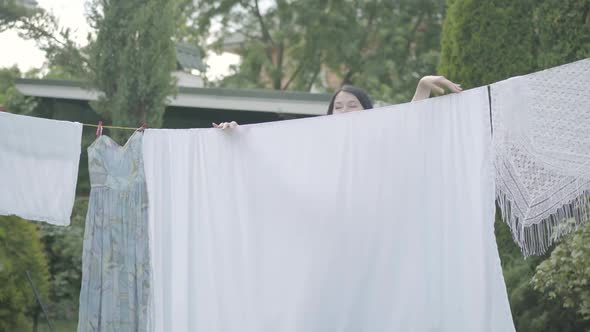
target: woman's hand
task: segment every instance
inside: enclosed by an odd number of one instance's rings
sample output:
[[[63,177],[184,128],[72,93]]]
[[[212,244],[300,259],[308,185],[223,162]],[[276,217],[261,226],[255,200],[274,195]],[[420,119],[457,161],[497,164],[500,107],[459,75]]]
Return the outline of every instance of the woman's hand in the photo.
[[[444,94],[445,90],[444,89],[445,87],[452,92],[456,93],[462,91],[460,84],[456,84],[447,79],[443,76],[424,76],[419,82],[414,96],[412,100],[415,101],[425,99],[429,97],[432,90],[440,94]]]
[[[233,121],[231,122],[224,122],[219,124],[213,123],[212,124],[213,127],[215,128],[219,128],[224,130],[228,128],[234,128],[239,126],[239,124],[237,122]]]

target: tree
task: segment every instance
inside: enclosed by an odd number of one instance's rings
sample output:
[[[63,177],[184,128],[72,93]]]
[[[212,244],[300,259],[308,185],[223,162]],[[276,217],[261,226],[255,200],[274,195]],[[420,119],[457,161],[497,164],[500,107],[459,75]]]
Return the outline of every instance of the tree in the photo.
[[[590,1],[586,0],[544,0],[539,2],[534,11],[535,25],[538,35],[539,49],[537,59],[538,67],[543,69],[563,64],[590,57]]]
[[[79,77],[83,77],[90,69],[83,49],[72,39],[70,29],[60,27],[56,17],[41,8],[29,8],[22,5],[18,2],[14,0],[0,0],[0,32],[12,29],[16,31],[22,38],[35,41],[38,47],[45,53],[49,63],[54,66],[62,66],[64,70],[68,72],[70,76]]]
[[[0,216],[0,331],[24,331],[30,329],[30,324],[38,315],[40,310],[26,276],[26,271],[30,271],[31,276],[43,300],[47,300],[48,288],[48,275],[47,264],[39,238],[39,234],[34,224],[13,216]]]
[[[326,38],[336,37],[339,42],[351,37],[358,42],[343,50],[341,46],[330,50],[335,61],[328,61],[338,66],[331,65],[333,69],[344,66],[346,70],[343,83],[352,83],[368,90],[375,97],[393,102],[405,102],[410,100],[418,82],[422,76],[434,74],[438,60],[441,28],[444,14],[444,1],[420,0],[422,1],[389,1],[359,2],[365,6],[362,11],[367,13],[363,21],[354,17],[359,8],[354,8],[347,20],[358,24],[350,26],[347,22],[341,22]]]
[[[459,83],[468,88],[484,85],[517,75],[529,73],[535,69],[534,31],[531,10],[535,1],[529,0],[516,1],[508,0],[448,0],[448,11],[443,27],[441,46],[441,57],[438,69],[439,73],[453,81]]]
[[[21,77],[22,75],[19,69],[15,66],[8,68],[0,68],[0,105],[4,106],[10,112],[19,114],[32,115],[37,106],[37,102],[35,98],[23,96],[15,87],[15,80]]]
[[[22,75],[18,67],[13,66],[8,68],[0,68],[0,105],[5,105],[7,101],[6,93],[10,88],[14,87],[14,81]]]
[[[96,41],[89,46],[90,60],[92,71],[90,80],[93,87],[104,93],[92,106],[103,117],[113,124],[122,126],[137,127],[144,121],[153,127],[159,127],[162,122],[167,97],[174,92],[174,82],[170,72],[175,69],[175,50],[172,38],[174,31],[174,2],[163,0],[141,0],[119,1],[95,0],[89,19],[93,28],[97,30]],[[114,136],[120,139],[128,133],[114,132]]]
[[[206,39],[213,21],[221,24],[221,33],[215,38],[218,51],[226,39],[240,34],[245,40],[241,51],[242,61],[233,74],[219,83],[223,86],[269,88],[280,90],[292,89],[309,91],[312,87],[325,88],[321,73],[332,73],[338,84],[356,84],[368,90],[377,98],[395,101],[409,100],[420,77],[433,72],[437,62],[440,30],[445,5],[442,0],[360,1],[335,0],[331,1],[303,0],[299,1],[275,0],[263,9],[258,1],[219,0],[199,2],[194,8],[195,12],[184,24],[192,22],[202,39]]]
[[[30,8],[22,5],[15,0],[0,0],[0,33],[13,28],[18,27],[23,24],[25,20],[39,14],[42,11],[38,8]]]

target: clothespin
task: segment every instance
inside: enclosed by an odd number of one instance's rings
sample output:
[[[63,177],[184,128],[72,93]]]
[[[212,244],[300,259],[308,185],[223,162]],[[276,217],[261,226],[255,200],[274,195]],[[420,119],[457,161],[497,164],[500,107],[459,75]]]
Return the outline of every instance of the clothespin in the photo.
[[[138,131],[143,132],[146,128],[147,130],[148,126],[146,122],[143,122],[141,126],[138,129]]]
[[[97,137],[102,135],[103,126],[102,128],[103,123],[104,122],[100,121],[99,120],[98,125],[96,132],[96,135]]]

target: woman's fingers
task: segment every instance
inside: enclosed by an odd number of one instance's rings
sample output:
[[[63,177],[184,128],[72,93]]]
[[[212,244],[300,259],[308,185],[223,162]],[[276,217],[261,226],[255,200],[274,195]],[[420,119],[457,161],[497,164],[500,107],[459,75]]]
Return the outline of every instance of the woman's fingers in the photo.
[[[445,90],[439,86],[434,84],[433,83],[433,87],[432,89],[437,93],[441,95],[445,93]]]
[[[420,79],[416,92],[412,101],[424,99],[428,98],[430,94],[434,92],[435,94],[440,95],[445,94],[445,89],[455,93],[461,92],[462,90],[461,86],[449,80],[443,76],[435,76],[433,75],[429,76],[425,76]]]
[[[454,92],[458,92],[462,91],[462,89],[459,85],[454,83],[451,81],[447,79],[446,78],[445,82],[447,86],[450,90]]]
[[[457,93],[462,91],[462,89],[454,84],[452,84],[452,83],[446,86],[453,92]]]
[[[223,129],[232,128],[238,127],[239,125],[237,122],[233,121],[231,122],[223,122],[218,124],[216,123],[212,123],[212,126],[215,128]]]
[[[210,125],[213,125],[213,128],[227,129],[228,128],[235,128],[240,126],[237,122],[233,121],[231,122],[222,122],[219,124],[218,124],[214,122]]]
[[[449,80],[442,76],[441,75],[437,81],[438,84],[440,88],[440,84],[441,85],[445,87],[451,91],[457,93],[462,91],[462,89],[459,84],[455,84],[455,83]]]

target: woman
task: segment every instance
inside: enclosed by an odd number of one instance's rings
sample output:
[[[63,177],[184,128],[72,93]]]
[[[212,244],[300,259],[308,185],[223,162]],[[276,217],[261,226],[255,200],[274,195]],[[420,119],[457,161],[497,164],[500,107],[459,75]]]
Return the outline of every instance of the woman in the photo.
[[[333,96],[330,102],[328,109],[327,114],[338,114],[374,108],[368,95],[360,89],[349,85],[345,85],[338,90]],[[424,76],[419,82],[412,101],[422,100],[428,98],[433,90],[440,94],[444,94],[446,88],[455,94],[462,91],[460,85],[452,82],[442,76]],[[233,128],[239,125],[234,121],[217,124],[213,122],[213,127],[222,129]]]

